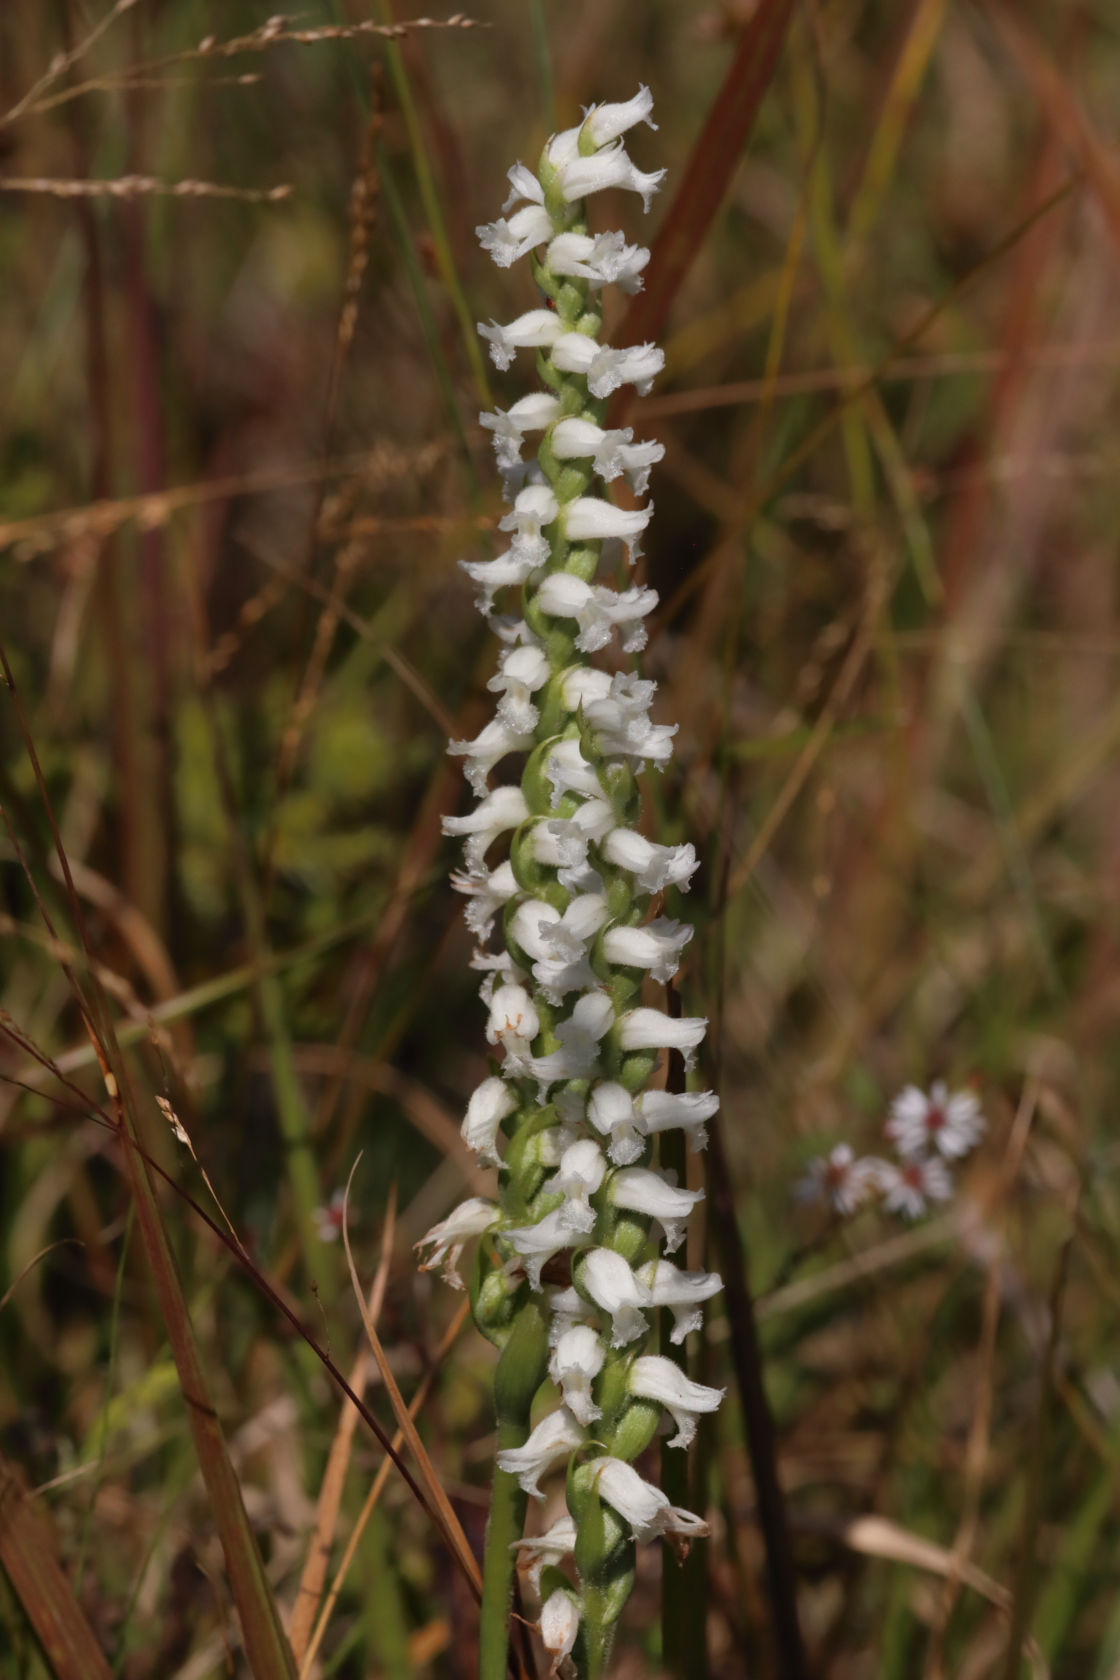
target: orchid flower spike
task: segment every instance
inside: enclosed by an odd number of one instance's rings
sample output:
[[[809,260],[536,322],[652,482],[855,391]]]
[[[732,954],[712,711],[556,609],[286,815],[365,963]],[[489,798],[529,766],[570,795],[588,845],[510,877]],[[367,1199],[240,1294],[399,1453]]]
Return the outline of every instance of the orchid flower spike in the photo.
[[[657,687],[634,669],[658,595],[634,578],[615,588],[619,555],[636,564],[654,508],[615,505],[611,487],[621,478],[642,499],[664,447],[607,424],[608,398],[623,385],[645,394],[664,366],[656,344],[608,345],[600,341],[604,288],[638,291],[650,254],[617,232],[591,233],[583,200],[610,187],[634,193],[649,210],[665,172],[643,172],[625,149],[631,130],[651,123],[652,95],[642,86],[632,99],[589,106],[579,124],[549,139],[535,172],[516,163],[502,215],[477,233],[500,270],[526,260],[545,302],[510,321],[479,324],[496,368],[505,371],[530,351],[544,387],[480,417],[505,482],[504,552],[464,562],[480,608],[505,642],[488,688],[497,698],[493,721],[450,747],[477,802],[470,815],[445,818],[444,832],[465,839],[465,866],[454,878],[477,949],[491,1066],[467,1105],[461,1135],[481,1164],[498,1168],[498,1203],[473,1198],[433,1228],[420,1245],[453,1272],[465,1242],[480,1237],[470,1293],[476,1324],[501,1350],[494,1383],[500,1438],[485,1567],[481,1671],[486,1680],[505,1672],[512,1570],[521,1550],[540,1601],[537,1622],[555,1674],[584,1676],[603,1672],[626,1591],[600,1587],[632,1579],[634,1546],[661,1536],[680,1548],[707,1531],[703,1518],[679,1509],[631,1467],[664,1424],[672,1445],[685,1448],[723,1393],[690,1380],[675,1362],[647,1349],[657,1307],[671,1310],[675,1344],[700,1325],[700,1305],[722,1287],[713,1273],[682,1271],[670,1261],[703,1194],[661,1168],[662,1135],[676,1132],[699,1152],[719,1099],[700,1088],[667,1092],[655,1076],[675,1050],[691,1069],[708,1023],[644,1003],[646,990],[671,980],[687,957],[692,928],[673,916],[697,866],[694,847],[644,837],[638,775],[671,762],[676,726],[653,717]],[[518,1540],[526,1502],[564,1465],[569,1510],[540,1542]],[[529,1409],[548,1376],[555,1408],[533,1422]]]

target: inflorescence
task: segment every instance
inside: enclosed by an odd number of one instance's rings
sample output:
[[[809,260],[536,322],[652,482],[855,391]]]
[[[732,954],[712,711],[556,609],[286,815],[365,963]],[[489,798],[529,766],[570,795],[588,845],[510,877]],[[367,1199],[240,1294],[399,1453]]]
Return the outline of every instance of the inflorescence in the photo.
[[[634,1542],[663,1535],[682,1550],[707,1527],[632,1467],[665,1420],[673,1446],[687,1447],[699,1416],[717,1408],[723,1391],[690,1382],[674,1359],[647,1351],[654,1308],[671,1309],[675,1345],[700,1323],[700,1304],[720,1291],[719,1277],[676,1265],[690,1213],[704,1193],[683,1188],[654,1159],[657,1134],[680,1127],[698,1150],[718,1100],[710,1091],[669,1092],[651,1085],[666,1049],[678,1049],[691,1069],[707,1023],[642,1005],[643,985],[672,979],[693,929],[659,912],[666,888],[687,890],[697,863],[692,845],[661,845],[640,833],[639,773],[668,763],[676,727],[651,721],[655,685],[633,669],[657,593],[637,584],[617,590],[608,582],[622,555],[633,565],[653,506],[615,507],[606,487],[621,479],[640,498],[664,447],[604,426],[609,396],[625,383],[645,394],[664,362],[653,343],[617,349],[599,343],[604,287],[638,291],[649,253],[617,232],[590,233],[584,200],[608,186],[636,191],[647,210],[664,172],[642,174],[627,155],[621,136],[651,114],[645,87],[629,102],[591,107],[580,124],[549,139],[535,173],[516,163],[503,217],[477,231],[500,268],[527,257],[545,303],[506,325],[479,325],[499,370],[530,347],[543,388],[480,420],[492,436],[510,510],[500,523],[510,547],[494,560],[464,563],[483,613],[503,644],[495,677],[496,715],[473,740],[452,742],[478,803],[469,815],[444,819],[444,832],[465,839],[465,866],[452,880],[465,899],[495,1061],[469,1102],[462,1134],[482,1162],[498,1166],[499,1201],[470,1198],[422,1240],[453,1283],[463,1246],[479,1238],[470,1289],[476,1324],[502,1351],[495,1386],[500,1431],[499,1474],[539,1499],[541,1478],[556,1465],[567,1465],[567,1512],[541,1539],[512,1541],[542,1598],[541,1631],[557,1671],[599,1672],[633,1577]],[[547,1373],[560,1403],[530,1430],[528,1406]],[[524,765],[519,780],[491,780],[512,759]],[[506,837],[509,855],[494,863],[489,854]],[[574,1554],[575,1578],[559,1566]]]

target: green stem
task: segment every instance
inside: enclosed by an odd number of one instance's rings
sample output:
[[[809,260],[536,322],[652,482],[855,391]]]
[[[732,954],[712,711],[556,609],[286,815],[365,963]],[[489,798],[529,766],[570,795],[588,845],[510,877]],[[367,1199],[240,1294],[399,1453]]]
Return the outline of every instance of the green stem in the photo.
[[[514,1544],[522,1535],[528,1498],[515,1477],[495,1466],[485,1548],[480,1623],[479,1680],[503,1680],[508,1662],[509,1626],[515,1564]],[[546,1374],[548,1355],[547,1321],[540,1302],[528,1298],[516,1314],[495,1373],[495,1404],[498,1423],[498,1453],[523,1446],[528,1436],[533,1399]]]
[[[504,1680],[508,1664],[509,1625],[515,1563],[514,1544],[522,1535],[528,1498],[514,1476],[495,1468],[485,1546],[480,1628],[479,1680]],[[498,1451],[523,1446],[529,1431],[526,1423],[503,1423],[498,1427]]]

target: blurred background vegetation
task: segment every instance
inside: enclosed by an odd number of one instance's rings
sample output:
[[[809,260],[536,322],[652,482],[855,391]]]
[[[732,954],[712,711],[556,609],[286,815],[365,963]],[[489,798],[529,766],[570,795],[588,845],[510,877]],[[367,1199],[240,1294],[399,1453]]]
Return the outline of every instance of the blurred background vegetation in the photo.
[[[663,600],[647,658],[678,752],[647,798],[663,839],[694,838],[704,857],[683,1005],[713,1018],[727,1182],[756,1304],[807,1659],[801,1671],[834,1680],[1120,1675],[1120,1206],[1116,1120],[1120,1058],[1120,574],[1116,559],[1120,36],[1108,7],[1057,0],[817,0],[804,4],[482,0],[461,25],[376,37],[393,6],[311,0],[280,26],[258,0],[9,0],[0,12],[0,638],[15,686],[0,702],[0,1034],[0,1524],[33,1510],[84,1636],[47,1660],[38,1603],[0,1540],[0,1677],[90,1676],[87,1636],[125,1680],[247,1673],[219,1531],[177,1374],[186,1305],[269,1584],[287,1619],[316,1525],[333,1542],[331,1580],[384,1451],[359,1424],[334,1521],[322,1489],[341,1404],[318,1360],[201,1216],[232,1225],[248,1259],[349,1374],[365,1340],[339,1246],[321,1242],[356,1155],[350,1234],[364,1281],[385,1261],[378,1331],[406,1398],[425,1382],[420,1431],[469,1540],[480,1543],[492,1446],[487,1350],[469,1328],[447,1348],[458,1297],[415,1271],[410,1244],[484,1178],[457,1138],[464,1101],[484,1072],[482,1017],[438,818],[467,797],[444,743],[481,723],[494,650],[456,561],[492,553],[502,504],[477,412],[529,388],[483,364],[473,322],[532,306],[529,276],[496,272],[472,236],[505,198],[504,170],[590,102],[653,87],[660,132],[632,137],[638,165],[671,171],[644,231],[630,201],[597,204],[598,222],[656,242],[650,281],[684,250],[662,295],[667,374],[628,419],[667,444],[645,565]],[[473,1673],[474,1603],[428,1518],[394,1471],[362,1535],[308,1671],[357,1677]],[[728,1324],[713,1313],[697,1373],[732,1389],[693,1471],[714,1524],[694,1581],[689,1675],[793,1675],[797,1660],[775,1628]],[[843,1227],[790,1198],[807,1158],[841,1139],[874,1150],[893,1093],[938,1077],[978,1092],[989,1128],[950,1208],[909,1229],[870,1211]],[[662,1673],[657,1554],[647,1554],[626,1619],[618,1675]],[[128,1119],[163,1175],[145,1204],[118,1129]],[[164,1229],[183,1297],[153,1289],[155,1227]],[[756,67],[722,128],[711,117],[725,76]],[[367,1402],[388,1432],[393,1416],[375,1370]]]

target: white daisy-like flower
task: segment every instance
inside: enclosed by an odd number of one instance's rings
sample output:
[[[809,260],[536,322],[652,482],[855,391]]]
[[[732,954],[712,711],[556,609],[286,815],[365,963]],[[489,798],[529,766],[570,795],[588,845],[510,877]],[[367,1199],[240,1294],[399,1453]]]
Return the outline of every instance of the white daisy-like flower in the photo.
[[[850,1145],[842,1143],[835,1146],[828,1155],[812,1159],[794,1189],[795,1198],[804,1202],[825,1202],[835,1212],[845,1217],[851,1216],[880,1189],[884,1163],[872,1158],[856,1158]]]
[[[950,1094],[945,1082],[935,1081],[927,1094],[914,1085],[907,1086],[893,1101],[885,1130],[900,1155],[908,1159],[932,1149],[948,1161],[961,1159],[976,1146],[986,1127],[978,1098],[969,1090]]]
[[[931,1204],[948,1202],[953,1196],[953,1182],[945,1162],[938,1154],[923,1158],[902,1159],[896,1167],[883,1162],[878,1176],[885,1209],[912,1220],[924,1215]]]

